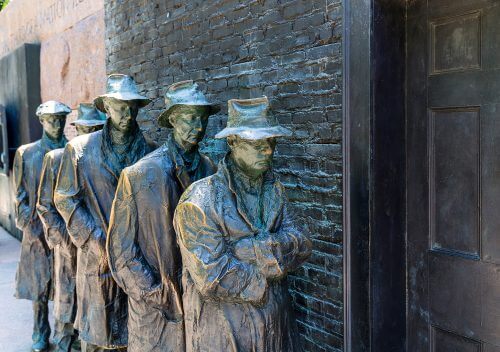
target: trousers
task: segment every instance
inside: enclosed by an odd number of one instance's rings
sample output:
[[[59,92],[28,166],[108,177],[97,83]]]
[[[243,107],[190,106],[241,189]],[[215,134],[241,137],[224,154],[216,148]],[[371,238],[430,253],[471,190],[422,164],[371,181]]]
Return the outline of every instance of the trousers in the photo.
[[[33,342],[36,343],[42,341],[48,342],[51,332],[49,321],[48,312],[48,300],[40,300],[36,301],[33,301],[34,323],[32,338]]]
[[[81,341],[81,352],[126,352],[127,348],[112,349],[108,349],[91,344],[88,343],[84,341]]]
[[[54,351],[59,352],[71,352],[73,342],[77,339],[78,335],[72,323],[66,323],[56,320],[55,323],[55,330],[53,338],[53,342],[55,346]]]

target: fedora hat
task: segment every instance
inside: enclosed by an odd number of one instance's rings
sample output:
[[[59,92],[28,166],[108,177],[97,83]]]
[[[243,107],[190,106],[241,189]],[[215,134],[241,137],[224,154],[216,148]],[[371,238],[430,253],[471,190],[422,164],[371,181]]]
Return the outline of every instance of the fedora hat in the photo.
[[[103,104],[103,98],[113,98],[118,100],[127,101],[136,101],[140,107],[144,107],[150,103],[150,99],[146,98],[146,97],[139,94],[137,89],[136,84],[132,77],[122,74],[112,74],[108,76],[107,83],[106,94],[101,95],[94,99],[94,103],[97,109],[103,112],[105,112]]]
[[[36,111],[36,115],[40,117],[41,116],[46,114],[57,115],[68,115],[72,111],[70,107],[62,103],[55,101],[48,101],[39,105]]]
[[[251,99],[232,99],[228,101],[228,117],[227,126],[214,137],[217,138],[224,138],[232,135],[236,135],[244,139],[254,140],[275,137],[291,136],[291,131],[279,125],[277,121],[270,111],[268,97],[264,96],[263,97]]]
[[[206,98],[199,88],[198,85],[191,80],[184,81],[178,82],[169,86],[165,95],[165,99],[166,109],[158,117],[158,122],[160,126],[167,127],[172,127],[169,121],[169,117],[175,107],[180,105],[189,106],[207,106],[209,109],[209,115],[215,114],[220,111],[220,107],[214,104],[208,102]]]
[[[93,103],[80,103],[78,109],[78,118],[74,121],[69,124],[74,125],[90,126],[88,127],[104,125],[106,121],[106,115],[98,110],[96,108]]]

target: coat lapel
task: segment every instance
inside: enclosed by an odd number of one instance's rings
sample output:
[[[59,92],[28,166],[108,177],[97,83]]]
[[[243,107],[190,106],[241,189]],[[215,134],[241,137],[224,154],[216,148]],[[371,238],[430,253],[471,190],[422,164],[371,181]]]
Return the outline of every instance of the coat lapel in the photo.
[[[264,177],[262,200],[263,210],[263,225],[266,230],[271,231],[274,227],[276,220],[280,213],[283,205],[282,192],[279,183],[275,178],[273,173],[270,169]],[[258,232],[259,228],[251,221],[243,204],[238,193],[235,191],[227,161],[227,155],[221,162],[220,171],[224,176],[225,181],[234,197],[237,211],[243,219],[254,232]]]

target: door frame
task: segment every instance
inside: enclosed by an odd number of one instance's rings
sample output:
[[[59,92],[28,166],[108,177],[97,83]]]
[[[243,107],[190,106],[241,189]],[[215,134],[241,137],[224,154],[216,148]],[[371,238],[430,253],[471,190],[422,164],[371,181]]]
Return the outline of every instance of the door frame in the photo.
[[[406,4],[398,0],[352,0],[344,2],[343,67],[343,218],[344,252],[344,346],[345,352],[378,351],[404,351],[406,338],[406,223],[405,198],[406,176],[406,129],[405,88],[406,24],[405,20]]]

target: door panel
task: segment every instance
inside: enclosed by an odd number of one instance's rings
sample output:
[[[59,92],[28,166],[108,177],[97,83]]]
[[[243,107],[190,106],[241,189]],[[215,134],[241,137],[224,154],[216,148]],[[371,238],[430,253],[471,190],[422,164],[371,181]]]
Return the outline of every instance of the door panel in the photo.
[[[468,352],[481,352],[481,345],[479,342],[469,339],[463,337],[459,335],[446,331],[434,326],[431,327],[432,352],[449,352],[453,351]]]
[[[407,26],[407,158],[408,314],[408,351],[465,352],[500,352],[500,0],[430,0],[409,2]]]

